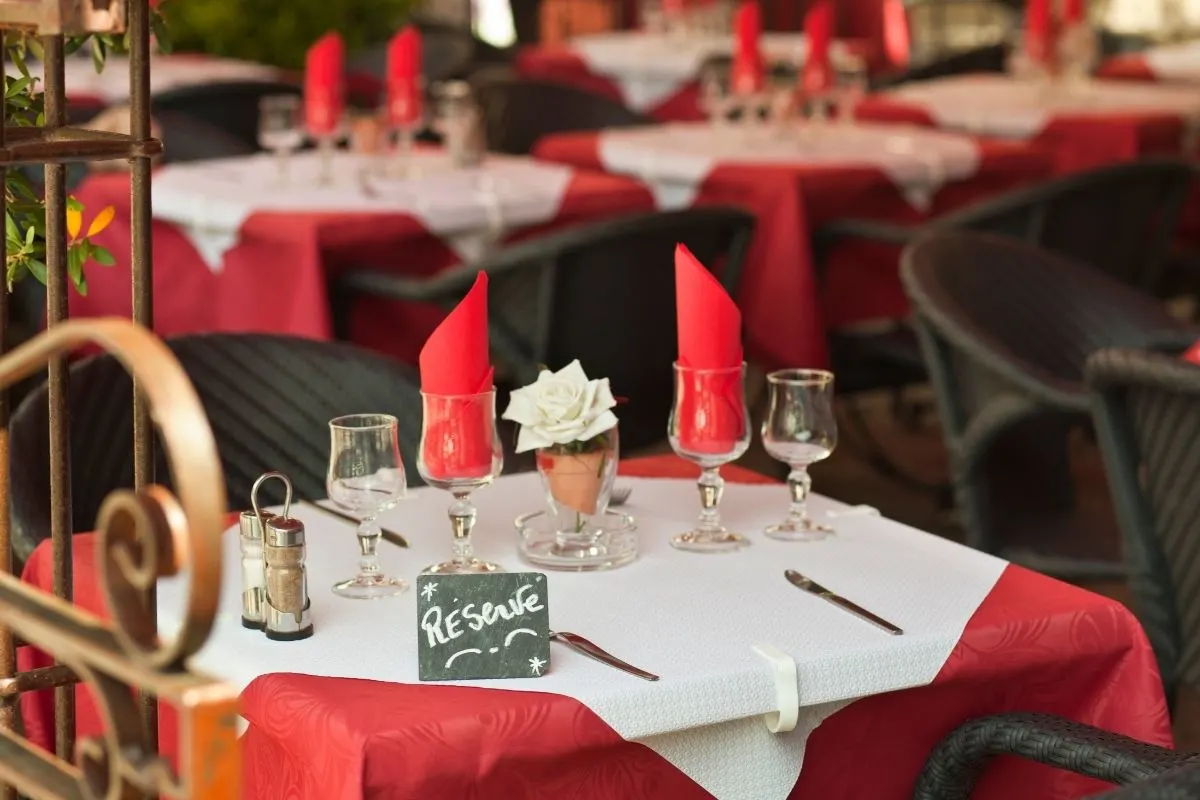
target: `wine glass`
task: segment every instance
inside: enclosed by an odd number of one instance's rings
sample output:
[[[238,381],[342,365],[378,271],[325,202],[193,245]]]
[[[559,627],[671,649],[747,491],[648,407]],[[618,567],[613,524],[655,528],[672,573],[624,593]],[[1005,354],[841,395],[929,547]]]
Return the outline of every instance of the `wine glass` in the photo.
[[[835,102],[838,121],[847,125],[854,125],[856,109],[867,93],[868,85],[868,73],[865,62],[862,58],[855,56],[846,56],[837,66],[835,79],[836,83],[836,97]]]
[[[381,574],[376,551],[381,532],[375,518],[406,496],[406,478],[398,442],[398,420],[393,416],[381,414],[354,414],[330,420],[331,445],[330,462],[326,485],[328,496],[334,504],[360,518],[357,532],[360,554],[359,573],[355,577],[335,583],[334,594],[355,599],[374,599],[402,593],[409,587],[405,580]]]
[[[771,538],[788,541],[810,541],[824,538],[833,533],[831,526],[813,521],[807,512],[807,499],[812,485],[807,466],[828,457],[837,445],[837,427],[833,409],[834,374],[821,370],[790,369],[771,373],[767,375],[769,407],[762,426],[762,438],[765,449],[772,457],[789,465],[788,483],[791,496],[791,506],[787,517],[783,522],[767,527],[764,533]]]
[[[288,177],[289,155],[300,148],[304,140],[301,97],[294,95],[271,95],[261,98],[259,105],[258,132],[258,144],[275,156],[278,168],[280,185],[286,185]]]
[[[734,551],[748,545],[750,541],[741,534],[728,531],[720,520],[719,506],[724,486],[719,467],[742,456],[748,448],[751,436],[744,389],[745,363],[727,369],[694,369],[676,363],[674,402],[668,426],[669,443],[679,456],[700,466],[702,471],[698,483],[701,501],[701,512],[696,528],[671,538],[670,544],[680,550],[708,553]]]
[[[491,483],[502,470],[503,457],[495,422],[495,389],[473,395],[436,395],[422,392],[423,414],[422,434],[418,459],[418,470],[428,485],[450,492],[453,499],[448,511],[453,537],[452,559],[425,568],[422,574],[459,574],[503,572],[499,565],[476,558],[472,553],[471,535],[476,519],[476,509],[470,499],[472,492]]]
[[[392,144],[393,163],[391,171],[395,177],[402,178],[413,175],[414,170],[413,156],[417,134],[424,123],[424,81],[418,78],[412,85],[399,86],[389,94],[386,110],[386,117]]]

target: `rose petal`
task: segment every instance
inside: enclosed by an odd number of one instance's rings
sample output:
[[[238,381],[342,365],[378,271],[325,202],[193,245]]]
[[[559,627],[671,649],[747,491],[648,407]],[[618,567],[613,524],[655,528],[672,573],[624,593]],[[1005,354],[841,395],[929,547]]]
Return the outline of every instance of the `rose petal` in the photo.
[[[597,388],[594,403],[597,410],[603,411],[615,408],[617,404],[614,396],[611,390],[609,379],[605,378],[596,380]]]
[[[535,426],[542,422],[535,396],[530,387],[512,391],[510,398],[510,403],[502,417],[507,420],[513,421],[523,426]]]
[[[587,441],[605,432],[614,428],[618,425],[618,418],[610,411],[604,411],[581,432],[578,436],[578,440],[583,441]]]
[[[546,437],[536,428],[523,426],[519,430],[516,452],[521,453],[549,446],[556,443],[555,441]]]
[[[569,381],[574,384],[580,385],[588,382],[588,378],[577,358],[556,373],[556,377]]]

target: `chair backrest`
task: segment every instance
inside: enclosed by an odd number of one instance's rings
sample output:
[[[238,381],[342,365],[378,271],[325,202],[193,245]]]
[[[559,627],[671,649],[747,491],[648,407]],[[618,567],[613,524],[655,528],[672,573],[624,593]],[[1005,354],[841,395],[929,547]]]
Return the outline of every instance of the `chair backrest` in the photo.
[[[263,472],[278,469],[289,475],[300,498],[323,499],[329,452],[328,420],[338,415],[365,412],[394,414],[400,421],[401,446],[410,483],[420,481],[413,462],[420,434],[421,404],[415,371],[388,359],[346,345],[258,334],[213,334],[181,337],[167,342],[197,390],[215,436],[225,475],[229,502],[236,508],[249,508],[251,483]],[[132,386],[123,367],[110,356],[97,356],[73,364],[70,374],[73,524],[75,532],[93,529],[100,502],[115,488],[132,485]],[[19,468],[12,471],[11,486],[14,547],[25,558],[49,530],[47,394],[45,384],[26,398],[12,416],[10,455]],[[157,481],[170,486],[164,462],[156,466]],[[264,495],[276,503],[283,498],[264,486]]]
[[[1093,796],[1092,800],[1192,800],[1200,796],[1200,759],[1196,759],[1184,766],[1173,769],[1146,780],[1136,782],[1102,794]]]
[[[1017,15],[1011,8],[992,0],[918,0],[905,6],[915,62],[920,63],[951,54],[974,50],[1007,42],[1017,29]]]
[[[178,112],[161,112],[154,117],[164,144],[163,163],[175,163],[249,155],[257,152],[257,148],[238,137],[195,116]]]
[[[631,401],[620,409],[622,446],[629,450],[662,441],[673,394],[672,368],[677,352],[675,309],[674,251],[678,242],[686,244],[704,265],[715,271],[734,298],[755,218],[736,209],[707,208],[636,216],[581,227],[511,247],[475,266],[489,272],[492,343],[523,383],[535,378],[540,364],[558,369],[577,357],[590,376],[609,378],[614,393]]]
[[[298,85],[285,82],[259,81],[226,81],[179,87],[153,95],[151,102],[152,115],[159,116],[167,112],[191,116],[212,127],[217,128],[256,151],[260,149],[258,142],[259,104],[263,97],[283,94],[300,95],[303,91]]]
[[[958,227],[999,233],[1028,241],[1085,263],[1117,279],[1147,291],[1154,291],[1161,281],[1180,215],[1195,173],[1188,163],[1172,159],[1158,159],[1104,167],[1059,178],[982,202],[938,219],[936,227]]]
[[[488,148],[496,153],[527,154],[542,137],[557,133],[599,130],[611,127],[628,127],[652,124],[652,120],[627,108],[615,100],[567,85],[552,82],[504,76],[476,81],[475,90],[483,115]]]
[[[1172,692],[1180,680],[1200,688],[1200,492],[1195,491],[1200,479],[1200,368],[1178,358],[1178,348],[1164,348],[1167,352],[1116,349],[1099,351],[1089,359],[1085,375],[1092,399],[1093,417],[1123,535],[1131,585],[1138,614],[1155,650],[1164,682]]]
[[[911,66],[899,73],[882,75],[871,80],[871,88],[878,91],[909,83],[931,80],[951,76],[978,73],[1003,73],[1007,68],[1010,46],[1003,42],[982,46],[929,58],[921,58],[918,53]]]
[[[469,30],[434,22],[417,22],[422,35],[422,74],[428,85],[447,80],[465,79],[484,54],[492,57],[482,60],[493,61],[496,50],[475,38]],[[382,44],[364,50],[351,56],[347,63],[348,71],[372,76],[381,81],[386,80],[387,68],[387,44]]]

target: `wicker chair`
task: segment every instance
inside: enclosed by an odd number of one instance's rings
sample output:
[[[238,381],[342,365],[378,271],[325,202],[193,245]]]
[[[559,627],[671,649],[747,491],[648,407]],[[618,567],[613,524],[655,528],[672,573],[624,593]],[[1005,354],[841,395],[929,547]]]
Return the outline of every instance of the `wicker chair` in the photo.
[[[992,758],[1002,755],[1015,756],[1119,785],[1136,784],[1163,775],[1165,780],[1172,771],[1190,765],[1189,785],[1197,785],[1195,773],[1200,764],[1200,754],[1184,754],[1050,715],[1031,713],[1005,713],[971,720],[953,731],[938,744],[930,755],[914,789],[913,800],[968,800],[979,777]],[[1145,800],[1161,797],[1155,794],[1139,794],[1131,788],[1131,794],[1119,793],[1104,796],[1113,800],[1136,797]],[[1177,775],[1170,774],[1169,780],[1180,780]],[[1152,784],[1146,784],[1141,790],[1148,790]]]
[[[1183,766],[1169,770],[1154,778],[1127,786],[1098,796],[1095,800],[1194,800],[1200,796],[1200,762],[1193,761]]]
[[[956,231],[927,236],[904,250],[901,272],[939,407],[957,505],[961,511],[969,545],[990,552],[1005,550],[1010,559],[1065,576],[1123,576],[1115,529],[1107,539],[1103,534],[1112,527],[1108,514],[1077,504],[1068,456],[1069,435],[1088,420],[1089,400],[1082,376],[1087,357],[1104,347],[1150,345],[1186,331],[1156,301],[1093,269],[1031,245],[995,235]],[[1047,556],[1047,543],[1067,544],[1060,556]]]
[[[754,223],[753,217],[736,209],[708,208],[634,216],[574,228],[511,246],[479,261],[426,279],[408,280],[381,269],[357,271],[342,276],[334,288],[335,322],[343,331],[348,309],[356,296],[363,294],[401,301],[432,302],[449,308],[467,292],[479,270],[489,274],[491,342],[499,367],[513,383],[524,384],[535,379],[541,364],[557,369],[577,357],[590,374],[608,377],[615,392],[631,401],[621,410],[621,446],[630,451],[662,441],[672,400],[671,364],[676,356],[673,250],[683,241],[705,265],[718,270],[721,280],[734,297]]]
[[[520,155],[528,154],[540,139],[550,134],[598,130],[611,127],[633,127],[653,124],[653,120],[629,109],[619,102],[598,94],[560,83],[500,75],[480,75],[474,82],[474,89],[483,114],[486,141],[489,149],[495,152]]]
[[[410,368],[346,345],[267,335],[216,334],[181,337],[167,342],[196,386],[216,439],[233,508],[249,508],[251,484],[264,470],[280,469],[291,477],[299,499],[324,498],[329,442],[327,420],[340,414],[364,412],[391,413],[399,418],[401,446],[410,483],[421,481],[413,460],[422,427],[417,377]],[[112,489],[132,485],[132,386],[124,369],[106,354],[74,363],[70,372],[73,531],[93,530],[99,505]],[[15,412],[11,424],[11,456],[22,468],[12,473],[11,484],[14,548],[25,559],[50,530],[47,399],[45,384],[26,398]],[[158,481],[170,485],[166,463],[160,457],[156,470]]]
[[[1091,393],[1094,423],[1123,535],[1131,587],[1138,615],[1154,648],[1169,699],[1181,683],[1200,688],[1200,495],[1194,490],[1200,475],[1200,368],[1179,359],[1176,352],[1191,341],[1179,341],[1179,347],[1164,347],[1168,352],[1105,349],[1089,358],[1084,377]]]

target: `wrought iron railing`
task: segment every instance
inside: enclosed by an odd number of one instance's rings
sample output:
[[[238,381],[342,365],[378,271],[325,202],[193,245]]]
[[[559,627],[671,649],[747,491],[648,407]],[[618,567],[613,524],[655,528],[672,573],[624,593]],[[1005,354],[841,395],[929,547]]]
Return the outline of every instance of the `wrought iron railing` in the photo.
[[[47,331],[0,360],[0,624],[0,800],[10,800],[19,791],[32,798],[149,796],[225,798],[237,797],[236,699],[224,685],[188,674],[183,663],[208,634],[215,612],[225,500],[215,445],[198,401],[178,363],[148,331],[152,324],[150,168],[163,146],[150,135],[150,12],[147,0],[0,0],[0,51],[5,30],[42,37],[45,123],[42,127],[0,126],[0,175],[19,165],[45,164]],[[102,622],[73,607],[68,352],[84,343],[98,344],[118,356],[134,378],[134,490],[111,495],[97,520],[101,574],[114,622]],[[121,158],[131,161],[132,303],[134,325],[123,321],[67,322],[66,164]],[[48,367],[51,529],[54,598],[24,585],[12,574],[8,470],[8,386],[44,366]],[[120,32],[128,25],[131,124],[129,136],[67,127],[65,34]],[[186,566],[192,582],[183,633],[171,645],[159,642],[156,619],[155,579]],[[54,688],[55,754],[39,751],[17,733],[17,700],[22,693]],[[108,728],[102,740],[75,742],[75,684],[86,683]],[[180,734],[177,773],[157,754],[159,697],[178,709]],[[153,484],[152,410],[180,498]],[[17,673],[16,648],[24,641],[55,657],[53,667]],[[7,351],[8,297],[0,289],[0,353]],[[0,237],[0,256],[6,257],[4,237]]]

